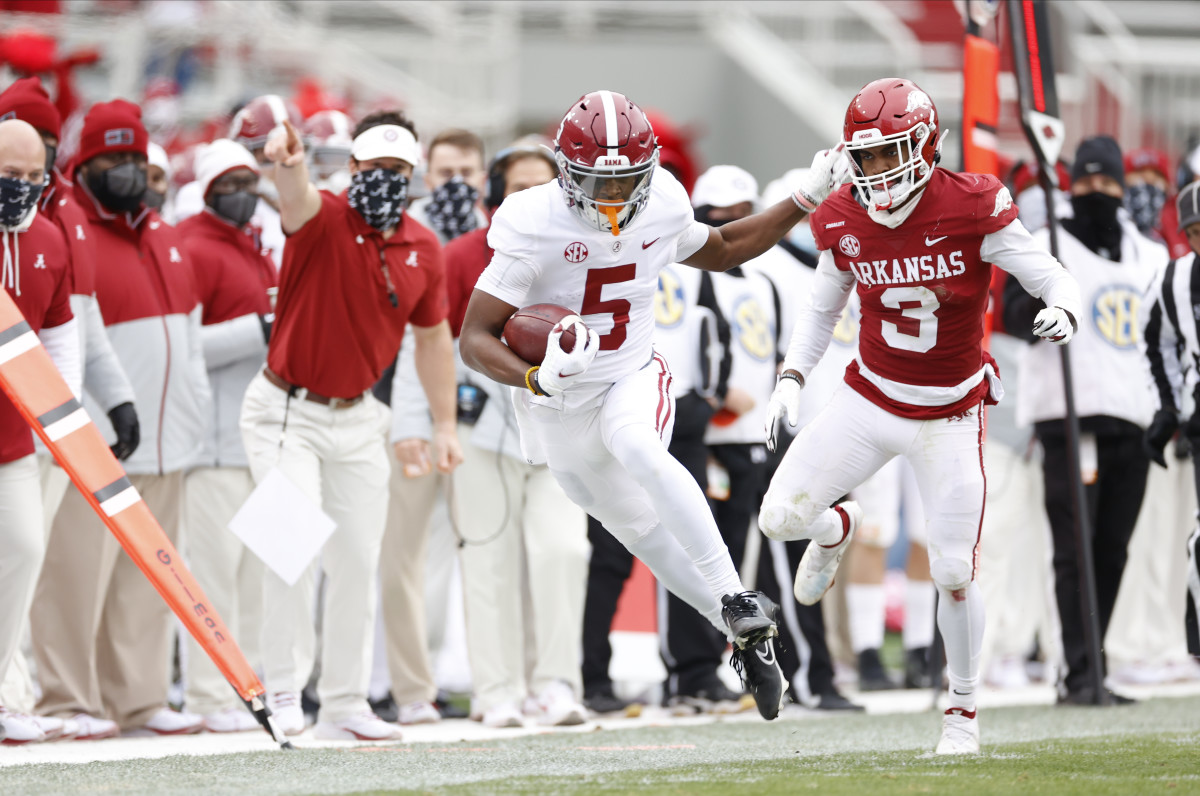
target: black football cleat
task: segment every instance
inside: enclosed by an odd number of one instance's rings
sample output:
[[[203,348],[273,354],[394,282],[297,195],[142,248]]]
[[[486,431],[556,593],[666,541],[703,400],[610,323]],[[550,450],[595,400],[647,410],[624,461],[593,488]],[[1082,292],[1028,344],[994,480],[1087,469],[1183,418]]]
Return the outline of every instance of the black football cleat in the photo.
[[[741,648],[735,646],[732,653],[731,664],[741,678],[744,685],[753,696],[760,714],[767,720],[772,720],[777,717],[781,709],[788,684],[777,662],[773,638],[768,637],[752,646]]]
[[[760,592],[745,591],[737,594],[726,595],[721,598],[722,606],[722,616],[732,634],[734,647],[744,649],[755,646],[764,640],[777,636],[778,632],[774,618],[779,607],[769,598]]]

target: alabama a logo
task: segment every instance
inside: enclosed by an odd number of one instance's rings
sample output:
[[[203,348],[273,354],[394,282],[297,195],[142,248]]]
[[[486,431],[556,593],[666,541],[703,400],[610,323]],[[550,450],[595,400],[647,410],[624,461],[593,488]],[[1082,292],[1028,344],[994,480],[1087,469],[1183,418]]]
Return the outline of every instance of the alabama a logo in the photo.
[[[584,261],[588,255],[588,248],[581,242],[576,241],[568,245],[564,251],[564,257],[568,262],[577,263]]]
[[[848,234],[842,237],[839,242],[839,248],[845,254],[850,257],[858,257],[862,249],[859,241],[854,235]]]

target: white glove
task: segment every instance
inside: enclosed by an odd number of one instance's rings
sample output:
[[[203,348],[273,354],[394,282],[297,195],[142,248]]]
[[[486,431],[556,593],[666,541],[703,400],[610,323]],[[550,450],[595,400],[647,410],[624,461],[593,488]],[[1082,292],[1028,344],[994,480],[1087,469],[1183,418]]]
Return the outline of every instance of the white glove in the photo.
[[[795,427],[799,419],[800,403],[802,387],[799,381],[791,377],[780,378],[774,390],[767,408],[767,414],[764,431],[768,450],[774,452],[776,448],[782,421],[786,415],[789,426]]]
[[[1037,315],[1032,329],[1033,333],[1038,336],[1060,345],[1064,345],[1069,342],[1073,335],[1074,329],[1070,316],[1066,311],[1058,307],[1050,307],[1040,311]]]
[[[600,343],[598,333],[586,326],[578,315],[570,315],[563,318],[552,330],[548,337],[546,354],[537,372],[537,383],[541,390],[548,395],[559,395],[567,389],[573,380],[584,373],[594,359],[599,350]],[[575,331],[575,341],[572,350],[568,352],[562,349],[560,342],[563,333],[570,327]]]
[[[843,150],[843,144],[839,143],[834,148],[820,151],[815,155],[810,168],[803,178],[792,198],[799,207],[811,213],[825,200],[832,191],[843,183],[849,176],[850,164]]]

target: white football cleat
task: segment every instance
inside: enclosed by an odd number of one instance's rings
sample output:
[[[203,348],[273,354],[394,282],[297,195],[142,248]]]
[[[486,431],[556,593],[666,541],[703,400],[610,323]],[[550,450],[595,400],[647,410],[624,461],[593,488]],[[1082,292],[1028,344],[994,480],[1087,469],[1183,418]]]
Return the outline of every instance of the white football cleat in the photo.
[[[269,695],[267,702],[277,730],[287,736],[293,736],[301,734],[306,729],[306,720],[301,704],[299,692],[277,692]]]
[[[934,753],[938,755],[953,755],[976,754],[980,753],[980,734],[976,711],[966,711],[960,708],[950,708],[944,714],[942,735]]]
[[[441,714],[431,702],[423,701],[416,701],[399,707],[397,723],[401,725],[433,724],[438,723],[442,720]]]
[[[163,707],[156,712],[139,730],[145,730],[158,735],[180,735],[198,733],[203,729],[203,718],[198,715]]]
[[[120,728],[116,722],[106,719],[100,718],[84,713],[77,713],[72,718],[78,729],[73,739],[82,741],[93,740],[98,740],[115,737],[120,734]]]
[[[3,730],[3,745],[19,745],[29,743],[39,743],[47,740],[46,735],[33,716],[11,712],[0,706],[0,726]]]
[[[229,707],[224,710],[204,715],[203,719],[204,729],[213,733],[231,733],[244,732],[258,729],[260,725],[252,714],[243,707]]]
[[[481,720],[483,725],[492,728],[516,728],[524,726],[524,717],[519,704],[514,701],[496,705],[484,712]]]
[[[805,551],[797,571],[794,586],[794,595],[801,604],[814,605],[822,598],[832,585],[839,563],[849,546],[855,532],[862,524],[864,512],[856,501],[846,501],[832,508],[842,517],[843,529],[842,539],[834,545],[824,546],[811,541]]]
[[[323,740],[397,741],[401,740],[402,734],[398,725],[384,721],[367,709],[360,714],[335,722],[318,722],[313,733],[315,738]]]
[[[582,724],[587,721],[587,710],[576,698],[570,685],[561,681],[555,681],[546,686],[537,697],[537,719],[539,724],[546,726],[570,726]]]

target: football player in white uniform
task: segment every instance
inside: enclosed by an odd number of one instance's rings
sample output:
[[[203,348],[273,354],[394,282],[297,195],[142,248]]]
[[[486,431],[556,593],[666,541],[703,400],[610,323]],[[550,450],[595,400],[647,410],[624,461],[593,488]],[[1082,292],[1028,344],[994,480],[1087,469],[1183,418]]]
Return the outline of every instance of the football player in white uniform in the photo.
[[[831,505],[898,454],[913,466],[924,504],[933,579],[939,591],[938,625],[945,640],[951,693],[937,754],[978,753],[977,690],[984,607],[974,576],[985,491],[982,454],[984,404],[1003,396],[994,362],[982,348],[984,316],[993,263],[1017,277],[1028,292],[1046,301],[1032,332],[1061,345],[1070,340],[1081,314],[1079,285],[1056,260],[1038,246],[1019,221],[1008,190],[993,176],[951,172],[936,167],[941,133],[935,107],[927,94],[910,81],[888,77],[868,84],[853,99],[845,116],[843,145],[853,162],[852,182],[831,195],[809,221],[821,256],[809,304],[800,314],[768,412],[766,435],[772,449],[783,417],[796,424],[804,382],[823,355],[852,290],[861,298],[860,349],[829,404],[795,437],[773,479],[760,512],[759,528],[772,539],[812,538],[796,575],[795,594],[802,603],[815,604],[825,593],[864,513],[855,501]]]
[[[666,170],[656,170],[659,147],[643,110],[619,93],[598,90],[582,97],[566,112],[555,139],[559,181],[509,196],[494,216],[487,240],[496,253],[472,294],[459,343],[464,362],[492,379],[521,389],[514,392],[523,450],[531,462],[545,461],[564,490],[649,567],[662,584],[695,607],[734,642],[734,661],[767,719],[776,717],[786,685],[775,661],[773,603],[744,588],[698,484],[668,452],[674,408],[667,362],[653,349],[654,305],[659,271],[674,261],[707,270],[726,270],[762,254],[829,194],[834,153],[817,156],[811,178],[796,195],[754,216],[716,229],[695,221],[686,191]],[[553,330],[542,363],[527,363],[500,341],[506,320],[520,307],[546,301],[574,310]],[[562,351],[559,340],[565,328],[573,328],[577,337],[572,351]]]

